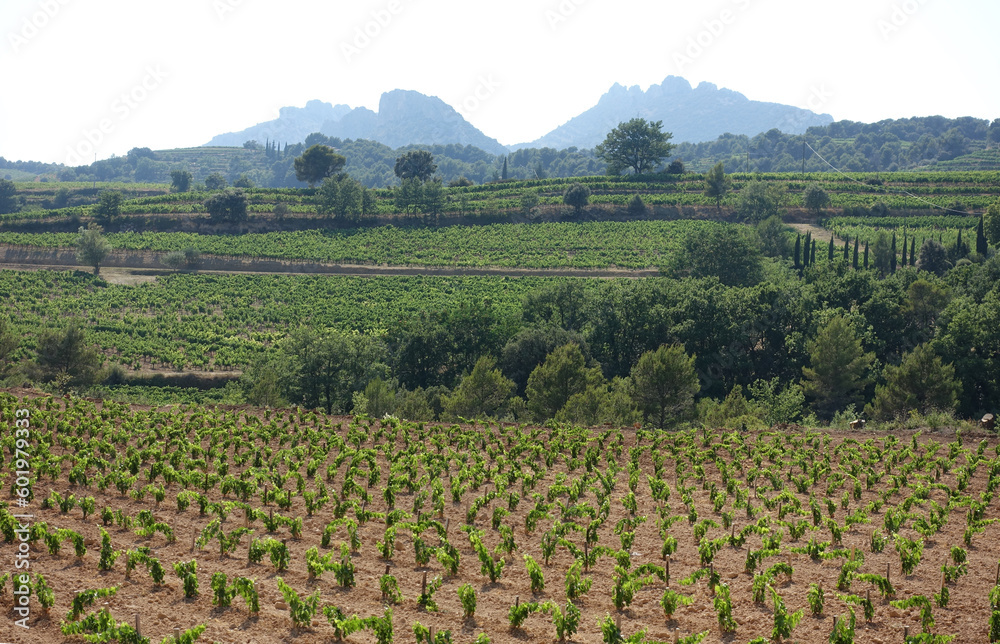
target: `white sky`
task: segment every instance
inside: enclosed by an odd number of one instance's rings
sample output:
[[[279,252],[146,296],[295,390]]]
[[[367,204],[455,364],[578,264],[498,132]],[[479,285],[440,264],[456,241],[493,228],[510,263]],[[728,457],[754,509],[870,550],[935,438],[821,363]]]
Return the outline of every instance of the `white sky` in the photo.
[[[399,88],[435,95],[457,108],[478,92],[485,99],[464,114],[473,124],[505,145],[534,140],[590,107],[616,82],[646,88],[672,74],[740,91],[752,99],[784,103],[833,114],[834,118],[866,121],[924,115],[1000,117],[1000,51],[995,42],[1000,6],[996,0],[657,0],[504,0],[362,0],[0,0],[0,157],[65,163],[73,150],[106,158],[140,145],[156,149],[202,145],[218,133],[239,130],[276,117],[281,106],[303,106],[310,98],[376,109],[381,92]],[[344,50],[365,27],[378,34],[349,55]],[[692,38],[708,45],[688,52]]]

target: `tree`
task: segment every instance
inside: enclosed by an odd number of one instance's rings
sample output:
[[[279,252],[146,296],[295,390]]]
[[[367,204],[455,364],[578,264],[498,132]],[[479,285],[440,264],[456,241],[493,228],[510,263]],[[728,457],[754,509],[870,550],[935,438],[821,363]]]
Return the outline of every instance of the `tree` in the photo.
[[[701,388],[695,368],[695,357],[686,355],[683,345],[663,345],[656,350],[644,353],[631,372],[631,379],[634,390],[634,402],[642,413],[645,422],[654,424],[657,428],[665,428],[690,415],[694,405],[694,397]]]
[[[807,187],[804,193],[803,198],[805,207],[817,215],[821,214],[822,210],[830,204],[830,198],[827,192],[821,188],[818,182],[814,182]]]
[[[852,404],[859,405],[862,401],[862,392],[869,382],[868,373],[875,358],[874,353],[865,353],[861,340],[852,322],[840,314],[832,316],[819,330],[815,338],[807,343],[806,347],[809,354],[811,367],[803,367],[803,387],[807,395],[812,399],[814,408],[820,415],[828,418]]]
[[[471,373],[464,377],[451,395],[444,398],[444,409],[447,415],[453,418],[497,418],[507,403],[515,388],[515,383],[504,376],[496,366],[496,360],[489,356],[483,356],[476,363]]]
[[[587,186],[579,183],[574,183],[564,191],[563,199],[565,204],[574,208],[576,216],[580,215],[583,208],[588,205],[591,192]]]
[[[653,171],[658,167],[664,158],[668,157],[675,146],[667,142],[673,135],[662,131],[662,121],[649,122],[642,118],[635,118],[627,122],[622,122],[608,134],[604,142],[595,147],[595,154],[608,164],[608,174],[619,175],[626,169],[631,169],[634,174],[641,174]]]
[[[428,181],[434,174],[438,168],[434,161],[433,155],[429,151],[421,150],[413,150],[396,159],[394,170],[395,175],[402,180],[409,179],[416,179],[422,182]]]
[[[585,391],[590,382],[604,380],[599,367],[587,368],[584,356],[579,346],[572,342],[555,349],[529,376],[526,388],[527,406],[537,421],[541,422],[555,417],[573,395]]]
[[[521,195],[520,204],[524,217],[530,217],[541,201],[538,192],[534,190],[528,190]]]
[[[764,256],[781,258],[787,255],[789,243],[788,238],[788,227],[781,221],[780,217],[773,216],[764,220],[757,225],[757,231],[760,242],[760,246]]]
[[[435,215],[439,213],[444,204],[445,198],[443,184],[439,178],[434,180],[430,180],[424,183],[421,207],[424,212]]]
[[[205,186],[207,190],[212,191],[223,190],[229,185],[225,177],[220,173],[216,172],[207,176],[205,180]]]
[[[346,164],[346,158],[336,153],[334,149],[328,146],[318,144],[310,147],[300,156],[294,159],[293,163],[297,181],[307,182],[311,188],[317,183],[340,172]]]
[[[104,222],[109,223],[121,214],[121,208],[123,200],[121,192],[113,190],[108,190],[101,192],[98,202],[94,207],[93,213],[95,217]]]
[[[77,261],[84,265],[94,267],[94,275],[99,275],[100,266],[111,251],[110,243],[102,236],[103,228],[95,224],[89,224],[87,228],[80,227],[78,231],[79,235],[76,242],[77,252]]]
[[[688,274],[693,277],[715,277],[728,286],[751,286],[763,280],[763,267],[759,240],[754,230],[734,224],[713,223],[693,228],[684,237],[680,248],[670,259],[669,270],[676,274]]]
[[[400,186],[395,190],[396,196],[396,207],[404,212],[408,212],[418,207],[423,203],[424,189],[424,185],[417,177],[410,177],[402,180]]]
[[[1000,244],[1000,201],[988,207],[982,218],[984,234],[989,244],[994,245]]]
[[[0,179],[0,214],[7,214],[16,212],[19,208],[16,186],[12,181],[5,179]]]
[[[171,171],[172,191],[181,193],[186,192],[190,189],[190,185],[193,178],[192,174],[187,169],[176,169]]]
[[[354,218],[362,212],[363,187],[358,181],[345,175],[337,177],[330,177],[324,180],[321,186],[317,189],[316,198],[318,202],[318,210],[322,213],[333,213],[337,218],[344,219]]]
[[[801,259],[801,247],[802,243],[801,234],[797,235],[794,250],[794,267],[797,271],[802,268]]]
[[[61,388],[89,386],[96,382],[103,360],[97,348],[87,343],[86,333],[78,321],[74,320],[62,330],[42,332],[38,339],[35,365],[42,380],[46,382],[57,382]]]
[[[981,257],[985,258],[988,253],[988,240],[985,234],[984,223],[984,217],[980,216],[976,231],[976,251]]]
[[[879,231],[875,241],[872,247],[874,267],[883,278],[892,272],[894,266],[895,254],[894,236],[892,242],[887,234],[883,231]]]
[[[646,205],[639,194],[635,194],[631,200],[627,208],[627,211],[630,216],[637,218],[643,217],[648,214],[648,209]]]
[[[751,223],[757,223],[772,216],[781,215],[781,209],[785,199],[784,191],[776,185],[770,184],[760,181],[751,181],[739,193],[736,209],[736,214],[739,220]]]
[[[247,208],[247,197],[241,188],[228,188],[223,191],[213,195],[203,203],[212,220],[221,222],[234,223],[244,222],[248,219]]]
[[[913,410],[925,415],[934,410],[952,412],[956,409],[961,383],[955,379],[955,369],[953,365],[944,363],[934,350],[930,343],[924,343],[905,355],[899,366],[890,365],[885,368],[886,384],[877,386],[874,400],[865,410],[874,417],[883,420],[906,417]]]
[[[943,275],[951,267],[951,263],[948,261],[946,248],[939,242],[932,239],[927,239],[920,248],[918,259],[916,265],[918,269],[927,271],[939,276]]]
[[[705,188],[704,195],[710,198],[715,198],[717,205],[717,209],[721,209],[721,200],[730,192],[732,182],[731,178],[725,174],[724,165],[721,161],[713,167],[705,176]]]
[[[309,327],[303,327],[294,331],[281,345],[281,353],[285,367],[285,396],[289,401],[310,408],[323,408],[329,413],[350,411],[354,393],[362,391],[367,384],[376,378],[384,378],[387,374],[385,346],[378,339],[364,335],[341,332],[329,329],[319,331]]]

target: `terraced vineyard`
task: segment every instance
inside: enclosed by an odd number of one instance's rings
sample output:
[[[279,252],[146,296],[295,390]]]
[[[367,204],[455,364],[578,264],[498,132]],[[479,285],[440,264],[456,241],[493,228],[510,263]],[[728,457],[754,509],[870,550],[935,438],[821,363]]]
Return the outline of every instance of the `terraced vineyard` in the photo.
[[[128,233],[107,235],[111,246],[115,249],[169,251],[193,247],[203,253],[261,258],[298,259],[322,262],[427,266],[550,268],[649,268],[664,264],[670,251],[682,243],[685,234],[697,227],[718,227],[728,225],[709,222],[677,222],[644,221],[626,222],[499,224],[472,227],[456,226],[437,228],[369,228],[343,232],[323,230],[280,232],[234,236],[213,236],[188,233]],[[79,235],[73,233],[0,233],[0,243],[37,247],[71,248]]]
[[[347,331],[380,332],[423,310],[451,308],[488,301],[501,317],[517,315],[523,295],[550,280],[535,278],[388,277],[332,279],[320,276],[225,276],[171,275],[141,286],[115,286],[87,275],[70,273],[0,271],[0,293],[14,329],[27,339],[21,350],[29,352],[40,330],[60,328],[68,317],[76,317],[88,325],[89,336],[102,350],[127,367],[137,368],[225,370],[250,364],[290,330],[305,323]]]
[[[805,644],[902,641],[905,627],[912,642],[988,642],[1000,635],[1000,588],[996,588],[1000,451],[995,437],[842,434],[783,427],[762,433],[710,430],[667,432],[504,425],[416,425],[393,419],[330,417],[303,410],[173,408],[159,410],[3,393],[0,397],[3,457],[23,478],[4,467],[0,554],[12,562],[18,538],[16,514],[29,514],[30,579],[16,578],[14,592],[31,591],[26,632],[12,627],[4,637],[44,644],[103,637],[142,643],[185,631],[215,642],[413,642],[436,630],[436,642],[572,641],[584,644],[631,642],[799,641]],[[9,613],[12,594],[0,597]]]
[[[815,182],[830,194],[830,208],[870,207],[879,201],[895,211],[931,211],[935,208],[949,208],[957,199],[970,211],[980,212],[1000,198],[1000,172],[908,172],[872,174],[809,173],[805,175],[786,173],[731,173],[733,193],[723,203],[732,207],[739,191],[749,182],[760,180],[786,191],[788,207],[804,208],[802,195],[806,187]],[[678,210],[685,207],[698,209],[701,217],[714,211],[715,201],[704,195],[704,174],[688,173],[683,175],[660,175],[641,182],[624,177],[592,177],[500,182],[461,188],[445,188],[440,214],[492,217],[521,213],[521,198],[528,193],[537,194],[539,207],[564,209],[561,196],[572,183],[583,183],[593,192],[589,203],[597,207],[624,208],[637,193],[646,204],[671,212],[676,216],[693,217],[697,213]],[[127,215],[180,215],[205,214],[203,203],[209,193],[193,192],[149,196],[150,186],[139,185],[139,194],[133,184],[122,184],[128,198],[121,211]],[[286,203],[292,216],[315,216],[315,189],[268,189],[250,190],[249,213],[261,215],[271,213],[276,203]],[[89,206],[77,206],[50,211],[30,210],[1,216],[0,222],[43,217],[89,216]],[[390,188],[369,191],[375,200],[374,215],[399,215],[396,191]],[[59,184],[20,184],[17,189],[35,193],[43,186],[54,191]],[[160,185],[159,190],[167,193],[168,186]],[[91,190],[82,194],[92,200]]]
[[[961,230],[963,242],[975,248],[975,231],[979,217],[950,216],[902,217],[835,217],[824,221],[823,225],[840,238],[858,239],[863,243],[873,243],[881,232],[896,233],[900,245],[904,236],[918,239],[917,248],[926,239],[937,239],[947,246],[954,244]]]

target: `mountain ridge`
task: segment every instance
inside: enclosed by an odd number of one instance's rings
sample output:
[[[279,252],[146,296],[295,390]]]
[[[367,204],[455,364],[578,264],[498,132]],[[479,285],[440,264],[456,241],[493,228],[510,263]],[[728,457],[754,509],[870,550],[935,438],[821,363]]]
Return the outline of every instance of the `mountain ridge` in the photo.
[[[644,91],[638,86],[626,87],[616,82],[599,100],[596,105],[532,142],[506,146],[469,123],[460,113],[439,98],[411,90],[396,89],[382,94],[377,112],[370,109],[312,100],[303,107],[283,107],[276,119],[215,137],[205,145],[238,147],[248,140],[301,143],[314,131],[339,139],[369,139],[394,148],[410,145],[473,145],[494,154],[503,154],[527,147],[563,149],[572,147],[590,149],[599,144],[613,127],[636,116],[664,122],[664,129],[672,133],[674,142],[708,142],[726,133],[751,136],[774,129],[791,134],[802,134],[808,127],[833,123],[832,116],[786,105],[751,100],[739,92],[704,82],[695,87],[681,77],[667,76],[662,83],[653,85]]]

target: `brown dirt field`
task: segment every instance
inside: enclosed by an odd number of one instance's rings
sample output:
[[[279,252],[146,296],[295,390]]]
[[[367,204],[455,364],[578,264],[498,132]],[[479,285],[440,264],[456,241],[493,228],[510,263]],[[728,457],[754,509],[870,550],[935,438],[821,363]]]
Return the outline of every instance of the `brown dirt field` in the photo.
[[[300,495],[283,515],[304,517],[303,537],[289,540],[291,569],[279,575],[266,559],[262,565],[247,563],[248,537],[230,557],[219,557],[216,540],[203,550],[192,551],[192,539],[211,519],[198,513],[197,504],[180,513],[174,503],[178,485],[168,488],[165,503],[157,508],[150,497],[139,503],[109,487],[107,492],[67,484],[65,470],[59,480],[40,480],[31,509],[37,521],[76,530],[88,539],[88,553],[78,561],[68,541],[58,556],[49,555],[40,541],[31,548],[32,572],[43,572],[56,595],[56,604],[47,617],[33,595],[29,631],[13,627],[11,592],[0,596],[0,640],[20,644],[53,644],[69,641],[59,633],[59,622],[68,612],[72,590],[121,585],[116,597],[98,601],[91,611],[106,605],[118,620],[132,623],[140,614],[142,633],[157,642],[174,631],[203,623],[209,627],[199,641],[233,644],[291,642],[297,644],[333,642],[332,629],[320,613],[310,628],[294,630],[274,580],[279,576],[302,594],[319,590],[322,605],[333,604],[364,617],[383,613],[378,581],[387,566],[375,550],[384,527],[377,519],[359,527],[363,547],[355,557],[357,587],[341,590],[329,571],[319,580],[307,579],[304,551],[319,543],[324,524],[331,519],[330,505],[308,518]],[[431,578],[443,572],[435,559],[425,568],[415,565],[410,531],[400,530],[390,568],[399,581],[404,601],[393,608],[395,642],[414,642],[413,622],[452,631],[452,642],[467,644],[483,631],[495,642],[556,642],[551,618],[536,613],[519,630],[509,629],[507,612],[514,600],[565,602],[564,576],[573,559],[562,546],[544,569],[546,590],[533,598],[522,556],[529,553],[542,563],[539,541],[552,522],[543,519],[533,533],[525,534],[524,517],[532,505],[530,489],[504,523],[512,526],[519,547],[498,583],[490,584],[460,527],[465,523],[465,505],[485,490],[467,492],[461,503],[452,503],[447,482],[444,518],[450,521],[449,539],[461,552],[460,572],[434,595],[441,610],[427,614],[415,605],[424,571]],[[625,636],[645,627],[649,640],[670,642],[675,628],[683,635],[709,630],[706,642],[743,643],[771,633],[771,600],[762,606],[751,601],[751,576],[743,572],[746,550],[725,546],[715,557],[714,567],[732,590],[733,614],[739,626],[735,635],[721,635],[705,580],[684,588],[677,582],[699,569],[699,557],[688,520],[682,519],[669,530],[680,543],[670,565],[670,588],[694,597],[693,605],[680,608],[668,622],[658,603],[666,587],[658,581],[642,589],[620,618]],[[141,567],[126,582],[121,558],[110,572],[97,571],[100,517],[83,520],[79,507],[62,516],[58,509],[40,510],[40,502],[51,488],[65,494],[96,496],[98,512],[104,505],[134,515],[146,508],[173,527],[178,540],[171,544],[160,534],[149,540],[118,527],[108,527],[116,550],[149,545],[167,570],[166,585],[156,588]],[[987,591],[994,585],[1000,546],[1000,527],[993,525],[973,540],[967,574],[950,586],[951,598],[947,608],[934,607],[935,633],[956,635],[955,643],[987,642]],[[966,508],[954,508],[944,529],[928,541],[916,574],[904,576],[891,541],[882,553],[872,554],[868,545],[871,529],[882,525],[885,509],[872,516],[872,524],[855,526],[843,535],[843,547],[862,549],[866,560],[861,572],[884,574],[888,564],[899,599],[938,591],[950,546],[962,545]],[[834,596],[840,561],[813,561],[803,555],[792,555],[793,579],[779,578],[778,589],[790,612],[804,607],[807,613],[789,641],[813,644],[826,643],[835,616],[847,613],[846,605]],[[606,614],[617,615],[611,599],[613,559],[602,557],[590,574],[594,588],[578,603],[583,613],[579,631],[570,641],[580,644],[596,644],[602,641],[597,621]],[[919,633],[919,611],[893,609],[874,592],[875,620],[866,625],[858,609],[857,644],[901,643],[903,626]],[[655,508],[645,476],[654,472],[648,452],[642,457],[637,514],[649,517],[638,529],[632,551],[632,567],[647,563],[662,564]],[[260,594],[261,614],[251,617],[239,596],[228,609],[214,608],[208,581],[216,571],[256,578]],[[628,515],[619,500],[628,492],[627,473],[622,469],[611,497],[611,515],[600,531],[600,545],[620,547],[612,526]],[[197,559],[200,597],[184,600],[172,563]],[[475,618],[464,620],[455,589],[468,581],[479,594]],[[533,491],[544,494],[559,475],[568,475],[567,485],[586,471],[582,466],[571,473],[560,459]],[[827,590],[823,616],[810,616],[805,594],[813,581]],[[723,521],[712,509],[708,491],[689,478],[700,517]],[[673,457],[666,458],[664,478],[672,490],[669,502],[675,515],[685,512],[673,478]],[[490,527],[490,510],[482,509],[476,521],[489,548],[498,544],[498,534]],[[976,497],[985,489],[988,465],[980,465],[966,492]],[[832,433],[832,447],[848,439],[881,441],[883,437],[867,433]],[[822,529],[792,543],[786,532],[782,547],[803,546],[808,539],[830,540],[830,530]],[[996,436],[966,436],[964,446],[974,450],[981,438],[990,441],[984,458],[993,458]],[[11,568],[13,546],[0,542],[0,574]],[[619,461],[624,467],[637,433],[624,429],[624,448]],[[923,434],[919,443],[954,441],[954,434]],[[369,630],[352,634],[347,641],[363,644],[376,641]],[[243,524],[242,511],[234,511],[224,525],[227,532]],[[409,512],[414,495],[400,490],[396,506]],[[850,511],[876,498],[878,489],[864,492],[860,502],[850,499]],[[372,489],[373,511],[385,511],[380,487]],[[218,407],[222,410],[261,417],[261,409]],[[706,485],[721,480],[715,466],[706,467]],[[343,481],[343,466],[328,487],[334,496]],[[749,524],[743,511],[735,511],[735,530]],[[761,537],[750,535],[746,546],[760,550]],[[897,432],[901,447],[911,441],[912,432]],[[987,518],[1000,516],[995,499],[986,511]],[[729,530],[709,529],[708,538],[725,537]],[[863,595],[868,585],[855,581],[852,591]],[[763,476],[756,491],[773,498],[776,493],[764,489]],[[940,482],[955,486],[954,468]],[[214,501],[224,501],[218,487],[207,495]],[[918,537],[909,524],[900,531],[905,537]],[[943,503],[943,492],[933,489],[929,498]],[[388,464],[379,456],[383,485]],[[846,513],[838,504],[835,518],[842,523]],[[580,545],[583,535],[570,532],[568,538]],[[352,418],[330,418],[347,428]],[[333,538],[334,546],[346,537],[341,529]],[[587,492],[580,500],[594,503],[594,492]],[[886,505],[886,509],[905,497],[898,493]],[[263,537],[264,527],[257,520],[255,536]],[[762,501],[752,498],[755,507],[767,514]],[[784,555],[766,561],[768,566],[786,559]],[[18,397],[36,395],[19,389]],[[274,538],[289,538],[284,529]],[[250,505],[261,506],[259,496]]]

